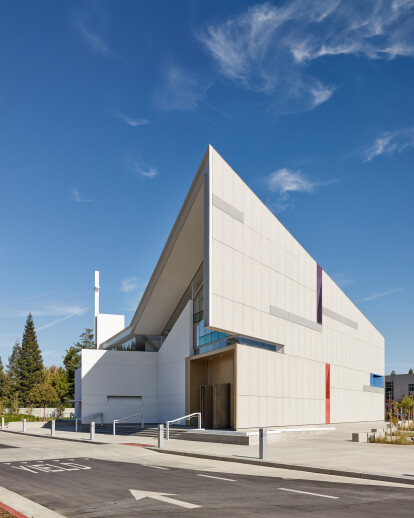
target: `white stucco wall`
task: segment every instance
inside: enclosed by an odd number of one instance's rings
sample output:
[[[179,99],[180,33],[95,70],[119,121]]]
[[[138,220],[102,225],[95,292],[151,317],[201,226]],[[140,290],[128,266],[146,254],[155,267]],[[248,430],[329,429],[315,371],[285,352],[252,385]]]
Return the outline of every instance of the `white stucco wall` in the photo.
[[[187,305],[183,311],[158,352],[158,419],[160,423],[170,419],[174,419],[185,415],[185,358],[193,354],[192,342],[193,314],[192,301],[189,301]]]
[[[125,315],[105,314],[98,314],[96,318],[97,320],[97,327],[96,331],[97,335],[97,343],[98,347],[104,342],[125,328]]]
[[[152,423],[157,422],[157,352],[88,350],[84,349],[82,353],[82,417],[99,412],[103,413],[105,422],[109,423],[114,419],[118,419],[140,412],[144,412],[145,422]]]
[[[325,423],[325,412],[321,415],[317,409],[308,417],[308,409],[314,405],[312,396],[307,397],[308,405],[299,411],[295,386],[301,386],[302,376],[313,379],[319,390],[325,390],[325,364],[331,365],[331,422],[383,419],[383,391],[369,392],[365,389],[370,386],[370,373],[384,375],[384,338],[324,271],[322,275],[323,308],[336,318],[323,314],[323,326],[317,325],[317,263],[303,248],[214,149],[210,148],[208,212],[210,227],[206,260],[208,264],[208,326],[222,331],[243,335],[269,342],[284,345],[285,358],[280,360],[280,365],[289,363],[290,381],[274,393],[269,392],[270,398],[283,393],[290,410],[277,413],[281,425],[302,424],[293,416],[300,415],[302,423]],[[274,371],[272,383],[280,383],[280,376]],[[254,351],[251,358],[262,357],[262,351]],[[277,424],[274,419],[269,417],[269,425]],[[250,396],[254,399],[257,395],[253,388]],[[240,397],[248,397],[247,393],[240,392]],[[248,407],[254,410],[249,401]]]

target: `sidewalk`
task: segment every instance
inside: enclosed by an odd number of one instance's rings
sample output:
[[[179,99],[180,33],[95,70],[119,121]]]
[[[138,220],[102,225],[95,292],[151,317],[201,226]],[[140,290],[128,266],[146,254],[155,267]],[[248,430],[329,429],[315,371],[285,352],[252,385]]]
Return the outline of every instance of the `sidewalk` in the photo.
[[[283,434],[280,440],[268,443],[266,461],[258,460],[258,445],[247,446],[189,441],[173,439],[164,442],[164,447],[159,452],[179,455],[201,457],[243,463],[251,463],[293,469],[299,469],[325,473],[342,471],[351,476],[359,476],[363,474],[386,480],[386,477],[397,477],[408,484],[414,484],[414,446],[403,446],[369,443],[355,443],[351,441],[352,432],[368,431],[372,428],[382,428],[384,423],[354,423],[335,425],[336,430],[313,433],[303,433],[294,437]],[[156,438],[143,436],[116,436],[96,434],[95,439],[96,443],[149,445],[156,447]],[[66,440],[90,442],[88,433],[57,430],[55,437]],[[36,436],[50,437],[50,429],[28,426],[27,432]]]
[[[54,439],[81,442],[86,442],[90,444],[104,444],[113,443],[117,444],[122,443],[143,443],[146,445],[157,445],[157,439],[153,437],[146,437],[142,435],[138,436],[116,436],[105,434],[95,433],[95,441],[90,441],[90,432],[75,432],[72,428],[56,429],[56,437],[51,437],[51,428],[45,428],[43,422],[26,422],[26,433],[23,434],[22,429],[23,426],[21,422],[8,423],[8,427],[3,431],[24,435],[39,437],[45,437]],[[99,425],[96,425],[96,429],[99,430]]]
[[[305,434],[301,436],[290,437],[286,434],[278,441],[268,443],[266,461],[293,466],[298,466],[328,470],[339,470],[349,472],[398,477],[410,480],[414,485],[414,446],[404,446],[370,443],[355,443],[351,441],[352,432],[370,431],[374,427],[382,428],[385,424],[380,423],[359,423],[335,425],[336,430],[323,432]],[[165,450],[176,452],[216,455],[223,457],[230,457],[248,462],[258,458],[258,445],[245,446],[205,443],[191,443],[186,441],[172,440],[165,444]]]

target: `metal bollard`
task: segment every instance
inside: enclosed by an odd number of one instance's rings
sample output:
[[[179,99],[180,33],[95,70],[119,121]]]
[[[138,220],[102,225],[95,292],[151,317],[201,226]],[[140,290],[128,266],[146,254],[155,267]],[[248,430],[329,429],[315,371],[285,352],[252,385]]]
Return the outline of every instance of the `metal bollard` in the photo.
[[[163,424],[159,424],[158,427],[158,448],[160,448],[164,446],[164,426]]]
[[[259,432],[259,458],[264,460],[267,456],[267,430],[260,427]]]
[[[26,419],[23,419],[23,433],[27,432],[26,431]]]
[[[3,416],[1,419],[1,430],[4,430],[5,428],[5,421]]]
[[[116,422],[114,419],[113,424],[113,436],[117,435],[116,434]]]
[[[94,440],[95,438],[95,422],[91,422],[90,427],[90,440]]]
[[[55,420],[52,420],[51,423],[51,436],[55,436]]]

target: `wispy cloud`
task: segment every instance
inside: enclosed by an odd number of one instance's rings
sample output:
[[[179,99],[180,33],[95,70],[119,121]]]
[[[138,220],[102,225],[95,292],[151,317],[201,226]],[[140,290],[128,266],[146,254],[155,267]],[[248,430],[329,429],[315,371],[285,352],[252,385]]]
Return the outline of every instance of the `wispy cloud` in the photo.
[[[170,111],[174,110],[183,111],[192,111],[196,109],[209,86],[201,84],[188,72],[175,65],[171,65],[165,71],[162,80],[155,92],[153,97],[153,101],[155,108],[165,111]]]
[[[278,107],[287,107],[287,111],[312,109],[327,101],[333,94],[335,87],[307,73],[307,64],[324,57],[343,55],[356,55],[371,59],[392,59],[398,56],[414,56],[414,23],[412,15],[414,4],[413,0],[367,0],[362,4],[356,1],[347,2],[338,0],[291,0],[279,6],[265,3],[251,7],[237,16],[215,23],[209,24],[198,33],[198,38],[217,64],[219,72],[228,79],[245,88],[267,94],[276,100]]]
[[[267,179],[268,189],[278,197],[272,203],[276,211],[280,212],[290,207],[290,195],[295,192],[310,193],[314,192],[319,187],[325,187],[337,181],[338,180],[332,180],[324,182],[309,179],[299,170],[295,171],[287,168],[282,168],[270,174]]]
[[[336,284],[340,287],[345,287],[350,285],[354,283],[354,280],[352,276],[348,273],[344,272],[340,272],[333,275],[332,277]]]
[[[366,302],[378,299],[379,298],[392,294],[403,291],[407,288],[404,287],[398,287],[400,288],[396,288],[382,292],[378,293],[359,299],[358,298],[358,302]]]
[[[376,138],[374,143],[368,148],[365,154],[364,162],[368,162],[378,156],[385,154],[389,155],[401,153],[409,149],[414,148],[414,128],[407,128],[398,131],[390,132],[386,132],[377,138]]]
[[[127,277],[121,280],[121,291],[126,292],[131,292],[137,289],[138,287],[137,277]]]
[[[106,21],[101,6],[96,2],[83,3],[83,8],[73,16],[73,21],[74,25],[90,48],[95,52],[103,56],[107,56],[110,52],[109,47],[101,34]]]
[[[283,193],[292,192],[312,192],[318,184],[309,180],[299,171],[294,171],[286,168],[282,168],[270,174],[268,181],[269,189],[273,192],[279,192]]]
[[[128,277],[121,280],[121,290],[124,292],[129,294],[125,306],[125,311],[135,311],[144,292],[148,281],[144,282],[135,277]]]
[[[34,316],[66,316],[70,315],[75,316],[79,316],[85,313],[90,308],[84,306],[68,304],[46,304],[34,308],[32,307],[28,307],[24,309],[12,310],[14,309],[0,310],[0,317],[7,318],[22,317],[26,316],[30,313]]]
[[[73,188],[71,191],[71,201],[83,203],[85,202],[87,203],[93,201],[82,197],[78,189],[77,188]]]
[[[108,46],[104,42],[103,40],[98,34],[94,33],[84,25],[79,25],[78,27],[80,31],[93,50],[103,55],[107,54],[109,50]]]
[[[71,314],[64,317],[53,321],[41,326],[37,328],[37,332],[38,331],[44,330],[56,325],[73,317],[76,314]]]
[[[139,162],[136,161],[132,163],[132,164],[128,169],[140,176],[153,179],[154,178],[158,175],[158,170],[154,167],[141,165]]]
[[[121,114],[117,113],[116,116],[127,124],[133,127],[143,126],[149,124],[150,122],[149,120],[145,119],[139,119],[131,118],[128,116]]]

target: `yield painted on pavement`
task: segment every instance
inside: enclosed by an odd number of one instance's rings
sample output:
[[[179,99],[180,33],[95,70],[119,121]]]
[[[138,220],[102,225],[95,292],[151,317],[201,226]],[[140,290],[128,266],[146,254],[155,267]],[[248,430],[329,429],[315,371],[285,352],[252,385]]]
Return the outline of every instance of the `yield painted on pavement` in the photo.
[[[54,461],[46,462],[42,461],[38,461],[34,463],[30,463],[26,462],[19,464],[14,464],[6,463],[13,468],[23,470],[26,472],[37,474],[46,472],[51,473],[60,473],[69,471],[73,471],[88,470],[92,467],[83,464],[79,464],[72,462],[64,462]]]

